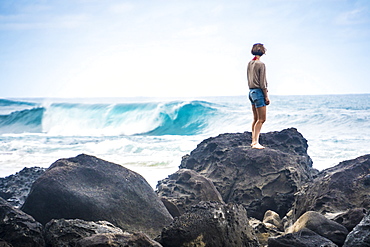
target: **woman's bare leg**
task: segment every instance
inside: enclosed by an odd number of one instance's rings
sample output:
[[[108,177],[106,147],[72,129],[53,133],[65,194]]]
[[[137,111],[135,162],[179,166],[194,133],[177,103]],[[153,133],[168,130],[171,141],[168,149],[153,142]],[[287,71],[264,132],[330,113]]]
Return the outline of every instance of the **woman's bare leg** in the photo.
[[[252,142],[251,146],[254,148],[261,149],[265,148],[259,144],[259,138],[261,130],[263,124],[266,120],[266,106],[256,108],[253,104],[252,106],[253,116],[254,116],[252,126]]]
[[[255,132],[254,130],[256,123],[258,119],[257,111],[255,105],[252,105],[253,118],[252,127],[252,141],[251,145],[252,147],[255,143],[256,145],[256,140],[254,138],[254,132]]]

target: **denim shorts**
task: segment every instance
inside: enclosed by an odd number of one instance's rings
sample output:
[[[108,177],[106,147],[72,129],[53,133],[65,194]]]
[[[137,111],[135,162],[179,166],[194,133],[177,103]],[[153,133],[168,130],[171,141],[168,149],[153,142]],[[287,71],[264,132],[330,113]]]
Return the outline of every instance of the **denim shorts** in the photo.
[[[249,94],[249,98],[251,102],[252,105],[255,105],[256,108],[262,107],[267,105],[266,104],[264,94],[262,90],[263,89],[258,88],[254,89],[250,89]]]

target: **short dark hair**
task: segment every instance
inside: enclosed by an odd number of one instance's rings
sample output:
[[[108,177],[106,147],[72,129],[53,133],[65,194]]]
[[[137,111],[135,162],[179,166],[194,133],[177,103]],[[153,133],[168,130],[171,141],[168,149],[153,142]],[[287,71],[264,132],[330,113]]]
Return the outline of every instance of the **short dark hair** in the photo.
[[[265,54],[266,50],[266,49],[263,44],[259,43],[255,43],[257,44],[254,44],[251,51],[252,55],[257,55],[261,56]]]

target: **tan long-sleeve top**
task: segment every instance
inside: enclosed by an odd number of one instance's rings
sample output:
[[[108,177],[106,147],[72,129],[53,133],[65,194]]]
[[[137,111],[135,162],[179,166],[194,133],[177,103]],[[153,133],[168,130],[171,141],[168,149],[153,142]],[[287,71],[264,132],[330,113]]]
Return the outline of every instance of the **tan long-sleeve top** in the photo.
[[[266,71],[265,64],[259,60],[253,60],[248,63],[247,72],[248,81],[248,85],[250,89],[255,88],[267,89]]]

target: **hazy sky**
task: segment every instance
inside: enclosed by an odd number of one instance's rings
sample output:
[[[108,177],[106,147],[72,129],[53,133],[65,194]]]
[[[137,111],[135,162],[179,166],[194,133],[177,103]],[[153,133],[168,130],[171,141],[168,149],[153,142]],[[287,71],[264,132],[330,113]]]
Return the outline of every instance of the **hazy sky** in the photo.
[[[259,42],[265,44],[268,53],[261,59],[266,63],[270,94],[313,94],[370,93],[370,0],[248,0],[229,1],[209,0],[66,0],[0,0],[0,97],[108,97],[145,96],[199,96],[242,95],[248,92],[245,71],[246,64],[252,57],[250,50],[253,44]]]

